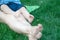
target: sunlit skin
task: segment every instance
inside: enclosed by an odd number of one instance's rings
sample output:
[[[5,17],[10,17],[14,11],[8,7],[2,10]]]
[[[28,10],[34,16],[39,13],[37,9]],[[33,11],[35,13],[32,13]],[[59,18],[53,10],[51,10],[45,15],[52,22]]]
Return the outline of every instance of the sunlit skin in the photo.
[[[42,25],[40,24],[37,25],[39,26],[31,26],[31,24],[25,20],[25,19],[22,15],[18,17],[15,17],[15,16],[11,14],[7,14],[1,11],[0,12],[0,20],[1,20],[8,25],[9,25],[10,28],[14,31],[18,33],[22,33],[26,34],[29,38],[29,40],[32,40],[30,39],[35,40],[36,38],[36,40],[40,38],[42,35],[40,31],[42,30]],[[20,21],[20,19],[21,19],[21,20]],[[37,29],[38,29],[38,30],[37,31]]]

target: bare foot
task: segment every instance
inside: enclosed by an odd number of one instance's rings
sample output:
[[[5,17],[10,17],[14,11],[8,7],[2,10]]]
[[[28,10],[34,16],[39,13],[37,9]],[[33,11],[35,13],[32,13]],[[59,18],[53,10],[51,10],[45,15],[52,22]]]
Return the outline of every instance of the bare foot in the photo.
[[[42,25],[41,24],[37,24],[39,25],[35,27],[34,26],[30,34],[34,36],[36,36],[41,30],[42,32]]]

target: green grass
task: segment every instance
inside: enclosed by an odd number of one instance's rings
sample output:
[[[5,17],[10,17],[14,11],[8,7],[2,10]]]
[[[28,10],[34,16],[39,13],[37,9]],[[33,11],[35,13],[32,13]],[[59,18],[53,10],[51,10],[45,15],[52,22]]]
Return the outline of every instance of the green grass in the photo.
[[[31,14],[35,16],[35,18],[32,24],[33,25],[38,25],[36,24],[41,23],[42,24],[44,29],[42,33],[43,35],[41,39],[38,40],[60,40],[60,0],[21,0],[22,3],[27,6],[41,6],[39,8],[31,12]],[[9,29],[9,28],[6,24],[2,23],[0,23],[0,40],[28,40],[28,39],[25,35],[21,34],[18,34]],[[27,10],[29,10],[28,8]]]

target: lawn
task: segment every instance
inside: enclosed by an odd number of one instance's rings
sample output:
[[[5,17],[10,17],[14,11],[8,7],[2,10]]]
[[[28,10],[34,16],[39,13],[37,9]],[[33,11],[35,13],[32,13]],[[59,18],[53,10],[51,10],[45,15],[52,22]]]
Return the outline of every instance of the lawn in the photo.
[[[37,25],[38,23],[41,23],[42,24],[44,29],[43,29],[42,34],[43,34],[42,36],[41,39],[38,39],[38,40],[60,40],[60,0],[21,0],[22,4],[24,4],[25,6],[30,6],[30,7],[26,7],[27,9],[31,14],[35,16],[35,18],[33,22],[32,25]],[[18,34],[14,32],[11,29],[9,29],[8,25],[4,24],[4,23],[0,23],[0,40],[28,40],[27,36],[23,35],[23,34]],[[35,7],[35,6],[38,6],[38,8]],[[34,7],[32,7],[33,5]],[[33,11],[32,9],[34,9]],[[31,8],[30,7],[31,7]],[[34,8],[35,8],[35,9]],[[31,10],[32,10],[32,11]]]

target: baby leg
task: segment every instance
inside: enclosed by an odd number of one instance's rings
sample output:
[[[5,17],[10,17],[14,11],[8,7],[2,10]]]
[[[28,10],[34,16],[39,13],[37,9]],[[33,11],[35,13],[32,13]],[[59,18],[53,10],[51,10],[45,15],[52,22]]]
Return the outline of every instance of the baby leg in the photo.
[[[18,33],[29,33],[29,31],[31,28],[31,27],[24,25],[18,21],[16,19],[13,15],[9,15],[5,14],[2,12],[0,12],[1,13],[3,14],[0,14],[0,18],[2,21],[8,25],[9,25],[9,27],[13,30]]]
[[[40,30],[35,30],[40,28],[41,27],[37,27],[36,29],[32,29],[32,26],[30,26],[22,25],[24,24],[16,20],[16,19],[13,15],[7,14],[2,13],[4,12],[0,12],[1,14],[0,15],[0,19],[8,25],[9,25],[9,27],[13,30],[18,33],[27,33],[25,34],[29,35],[27,34],[36,36],[37,35],[37,31],[38,31]],[[36,38],[28,36],[34,40],[38,40]],[[30,32],[31,32],[31,33],[30,34]],[[30,40],[31,40],[31,39],[30,38]]]
[[[11,10],[8,6],[4,4],[1,6],[1,9],[5,13],[14,15],[17,18],[18,21],[22,22],[24,25],[27,24],[27,25],[30,25],[31,24],[26,21],[26,19],[23,16],[22,14],[20,14],[22,12],[16,11],[15,13],[14,11]],[[19,15],[18,15],[19,14]]]
[[[25,18],[31,23],[33,21],[34,17],[33,15],[29,14],[29,12],[23,7],[19,9],[19,10],[15,12],[10,9],[7,5],[3,4],[1,7],[1,10],[6,13],[9,14],[7,13],[12,14],[16,16],[18,16],[21,12]]]
[[[12,14],[16,13],[7,6],[8,5],[3,4],[2,6],[1,4],[1,9],[4,13],[8,14]]]

